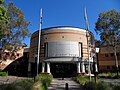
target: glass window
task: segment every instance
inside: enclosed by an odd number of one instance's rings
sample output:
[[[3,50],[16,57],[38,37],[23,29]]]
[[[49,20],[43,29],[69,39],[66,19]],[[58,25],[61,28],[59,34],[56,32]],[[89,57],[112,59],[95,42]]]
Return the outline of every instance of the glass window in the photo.
[[[119,56],[119,53],[115,54],[118,56]]]
[[[105,54],[105,57],[108,57],[108,54]]]
[[[110,66],[107,66],[107,69],[110,69]]]
[[[109,54],[111,55],[112,58],[114,55],[114,53]]]

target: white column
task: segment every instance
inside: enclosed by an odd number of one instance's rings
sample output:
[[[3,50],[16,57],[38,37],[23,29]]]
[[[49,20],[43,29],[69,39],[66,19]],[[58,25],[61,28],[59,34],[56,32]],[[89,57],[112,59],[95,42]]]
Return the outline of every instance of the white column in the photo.
[[[31,72],[31,63],[29,61],[28,68],[28,72]]]
[[[97,62],[95,65],[95,72],[98,72]]]
[[[80,73],[80,62],[78,62],[77,65],[77,73]]]
[[[47,73],[50,73],[50,64],[51,63],[47,62]]]
[[[85,66],[83,61],[81,65],[82,67],[82,73],[85,73]]]
[[[45,71],[45,64],[46,63],[42,62],[42,73],[46,72]]]

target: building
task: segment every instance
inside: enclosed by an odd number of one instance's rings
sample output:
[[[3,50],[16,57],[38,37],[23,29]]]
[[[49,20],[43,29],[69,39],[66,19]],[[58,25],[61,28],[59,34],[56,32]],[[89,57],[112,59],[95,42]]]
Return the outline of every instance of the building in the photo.
[[[54,77],[55,76],[62,76],[59,74],[63,73],[65,77],[69,76],[73,76],[77,74],[78,73],[88,73],[88,47],[86,35],[86,30],[78,28],[72,27],[64,27],[60,26],[62,27],[54,27],[42,29],[41,36],[40,54],[40,61],[39,68],[39,72],[45,73],[52,73]],[[38,46],[38,39],[39,41],[38,35],[38,31],[37,31],[32,34],[30,44],[29,61],[29,65],[28,70],[29,74],[33,74],[32,75],[36,73],[36,65]],[[90,32],[88,32],[89,36],[88,38],[89,42],[89,52],[90,52],[89,56],[90,60],[91,68],[92,69],[93,56],[95,55],[94,52],[94,37],[92,33]]]
[[[116,68],[115,59],[113,47],[111,46],[107,47],[109,46],[101,46],[100,49],[100,51],[98,55],[99,67],[99,71],[102,72],[106,72],[115,71]],[[119,71],[120,69],[120,46],[117,46],[117,55],[118,61]]]
[[[17,46],[17,49],[14,49],[14,46],[10,46],[10,48],[13,48],[9,50],[5,49],[6,50],[1,49],[0,52],[0,69],[3,71],[7,71],[9,75],[23,76],[27,76],[28,66],[29,52],[29,48],[26,46]]]

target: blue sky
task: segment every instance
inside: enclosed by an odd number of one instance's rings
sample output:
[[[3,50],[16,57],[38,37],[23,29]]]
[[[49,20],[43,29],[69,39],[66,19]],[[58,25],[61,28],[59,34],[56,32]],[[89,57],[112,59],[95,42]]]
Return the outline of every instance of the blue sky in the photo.
[[[42,6],[43,10],[43,21],[42,28],[45,28],[57,26],[70,26],[82,28],[85,28],[84,12],[84,8],[86,5],[87,10],[87,14],[89,23],[90,31],[94,34],[96,39],[99,39],[99,35],[96,34],[94,30],[95,26],[95,22],[97,21],[98,15],[101,12],[112,9],[117,9],[115,10],[120,11],[120,0],[4,0],[7,2],[14,2],[16,6],[22,10],[25,15],[25,19],[30,22],[32,22],[32,26],[29,26],[29,29],[31,33],[32,33],[39,29],[40,13],[40,9]],[[29,47],[30,43],[30,38],[26,38],[23,42],[25,42]]]

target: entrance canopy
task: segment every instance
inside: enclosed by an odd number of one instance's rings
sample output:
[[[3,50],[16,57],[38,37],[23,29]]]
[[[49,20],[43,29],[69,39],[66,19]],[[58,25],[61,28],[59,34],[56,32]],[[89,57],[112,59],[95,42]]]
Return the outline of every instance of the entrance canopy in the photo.
[[[75,62],[81,61],[81,59],[76,57],[71,57],[73,58],[52,58],[46,59],[43,61],[48,62],[72,62],[70,63]]]

